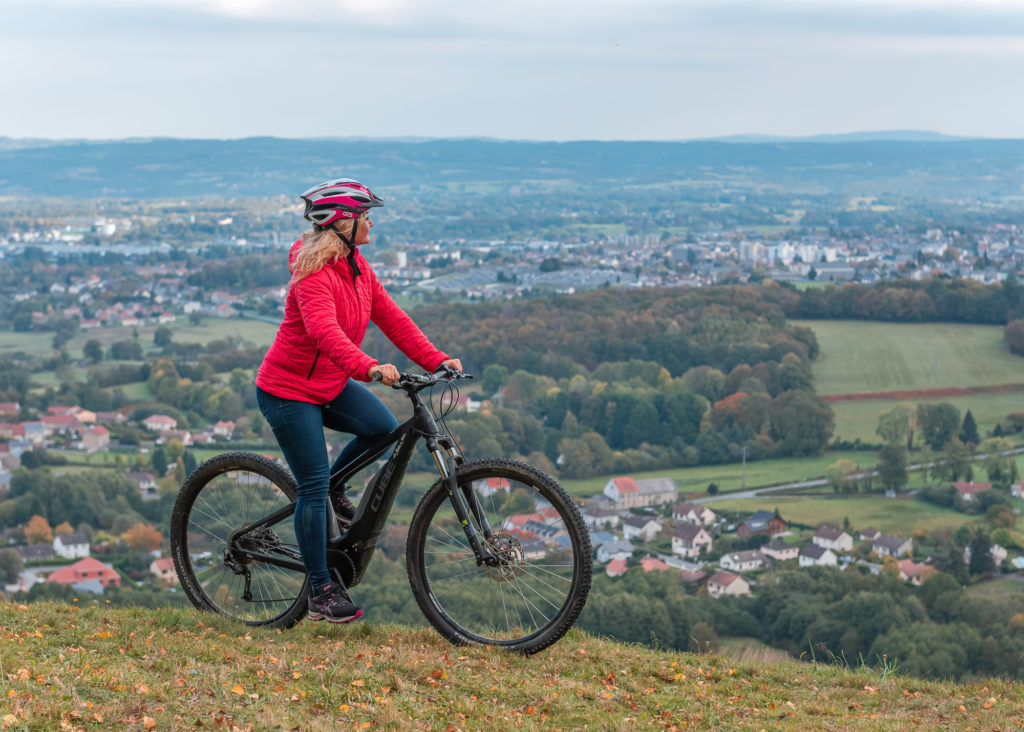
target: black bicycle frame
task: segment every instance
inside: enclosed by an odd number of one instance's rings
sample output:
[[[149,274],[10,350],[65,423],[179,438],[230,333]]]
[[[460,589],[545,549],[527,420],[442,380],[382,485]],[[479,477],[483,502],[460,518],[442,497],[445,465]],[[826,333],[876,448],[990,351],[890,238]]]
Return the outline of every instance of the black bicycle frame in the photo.
[[[356,514],[347,530],[341,531],[332,506],[328,500],[328,527],[327,562],[329,570],[349,588],[358,584],[369,564],[418,441],[424,439],[440,475],[446,482],[448,495],[468,541],[476,555],[478,564],[496,565],[497,561],[481,540],[471,516],[488,542],[494,536],[475,492],[469,485],[462,492],[457,489],[456,467],[464,461],[450,437],[440,431],[431,413],[415,391],[406,391],[413,404],[413,416],[330,476],[330,485],[344,484],[349,478],[370,465],[394,445],[394,450],[361,498]],[[240,548],[236,540],[264,525],[272,525],[294,514],[294,503],[232,533],[228,541],[234,552],[250,559],[301,572],[306,571],[297,552],[288,552],[285,557]]]

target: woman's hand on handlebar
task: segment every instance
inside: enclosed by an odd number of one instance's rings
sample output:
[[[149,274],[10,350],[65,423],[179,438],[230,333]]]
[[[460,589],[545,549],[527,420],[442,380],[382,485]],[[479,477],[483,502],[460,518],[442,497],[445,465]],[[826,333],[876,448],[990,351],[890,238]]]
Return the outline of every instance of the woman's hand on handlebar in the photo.
[[[463,370],[462,364],[460,359],[456,358],[452,358],[445,361],[441,364],[442,367],[446,367],[451,370],[458,372],[462,372]]]
[[[368,375],[371,381],[378,380],[386,386],[391,386],[399,381],[400,374],[397,368],[391,364],[378,364],[370,367]]]

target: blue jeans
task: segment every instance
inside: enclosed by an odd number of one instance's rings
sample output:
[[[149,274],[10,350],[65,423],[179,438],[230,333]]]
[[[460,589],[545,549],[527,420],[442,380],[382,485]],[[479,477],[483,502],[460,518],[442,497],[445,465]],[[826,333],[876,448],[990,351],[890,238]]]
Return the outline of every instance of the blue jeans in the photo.
[[[330,474],[398,426],[397,420],[383,403],[363,385],[350,379],[338,397],[324,405],[279,398],[257,387],[257,400],[261,410],[271,427],[297,484],[297,498],[294,517],[294,525],[299,549],[314,593],[331,581],[326,562],[327,508]],[[328,470],[328,456],[323,431],[324,427],[356,435],[340,453],[332,468]]]

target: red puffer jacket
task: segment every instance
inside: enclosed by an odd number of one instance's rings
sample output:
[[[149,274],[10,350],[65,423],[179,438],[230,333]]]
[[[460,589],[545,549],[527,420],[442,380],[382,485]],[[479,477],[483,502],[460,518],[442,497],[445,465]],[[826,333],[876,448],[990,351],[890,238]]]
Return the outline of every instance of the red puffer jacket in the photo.
[[[355,259],[361,274],[354,278],[348,260],[341,259],[304,278],[289,288],[283,322],[256,376],[256,386],[277,397],[319,404],[327,403],[338,396],[350,377],[367,382],[367,372],[377,361],[361,351],[360,346],[371,319],[409,359],[430,372],[450,357],[432,345],[406,313],[397,305],[379,282],[366,261],[356,250]],[[289,259],[291,267],[301,246],[301,239],[291,248]]]

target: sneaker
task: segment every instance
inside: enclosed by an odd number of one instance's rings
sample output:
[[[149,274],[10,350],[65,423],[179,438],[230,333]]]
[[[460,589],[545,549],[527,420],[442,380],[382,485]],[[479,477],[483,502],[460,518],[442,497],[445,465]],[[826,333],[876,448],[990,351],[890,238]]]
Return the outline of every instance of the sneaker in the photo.
[[[344,524],[349,524],[354,517],[356,512],[356,508],[354,504],[346,498],[345,493],[348,487],[344,486],[339,489],[332,489],[330,496],[331,503],[337,518]]]
[[[332,623],[346,623],[360,618],[363,614],[362,610],[353,604],[346,591],[334,583],[329,583],[321,588],[319,594],[309,596],[308,601],[308,618],[313,621],[326,620]]]

